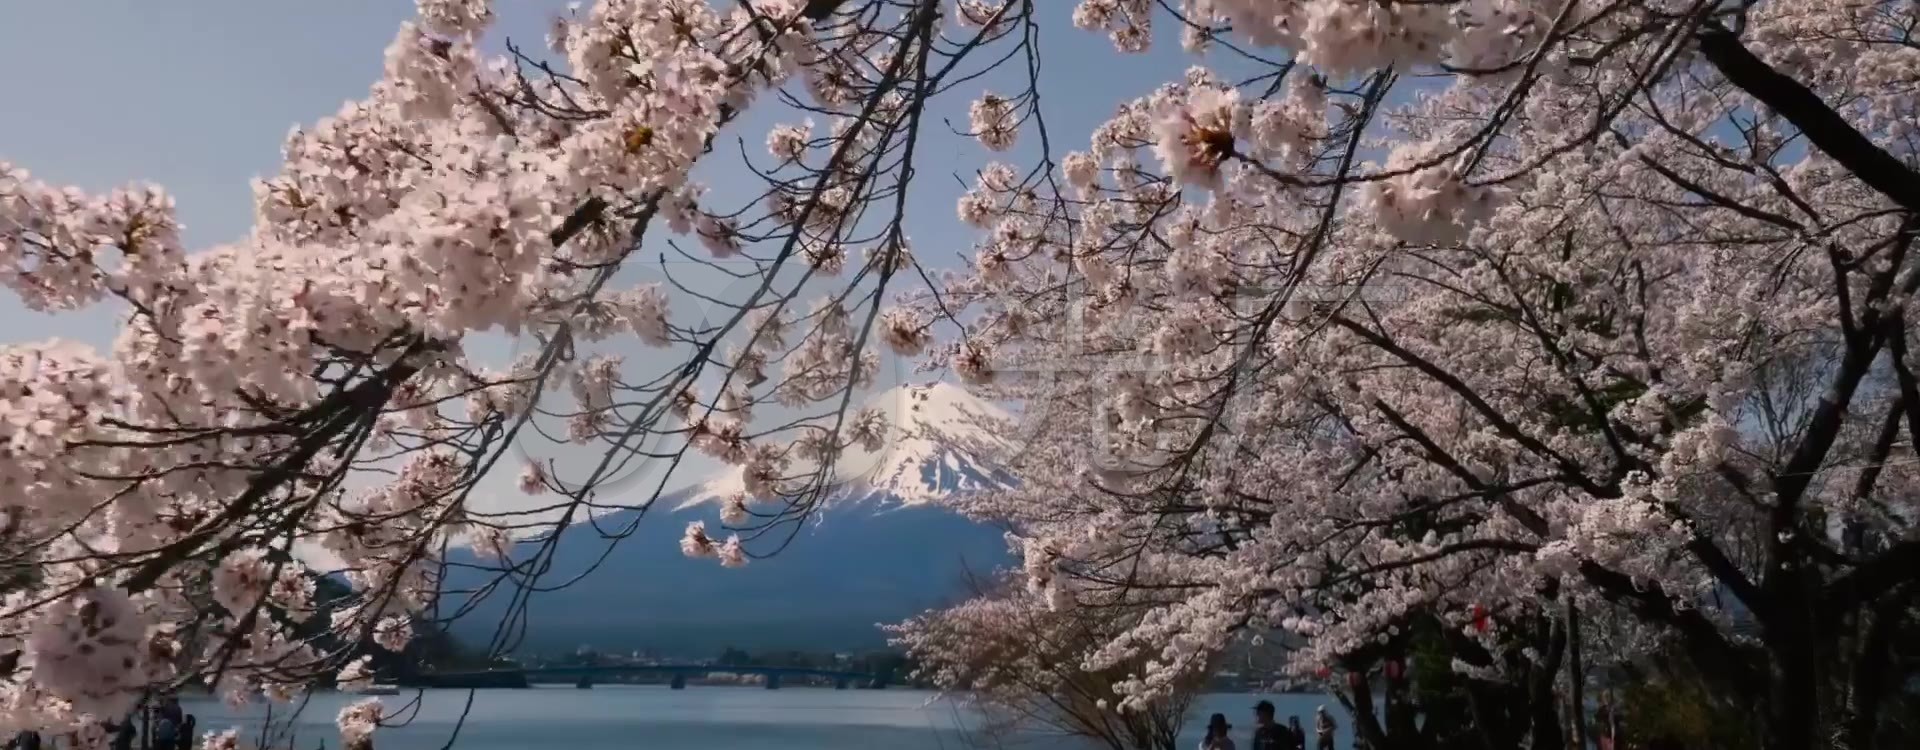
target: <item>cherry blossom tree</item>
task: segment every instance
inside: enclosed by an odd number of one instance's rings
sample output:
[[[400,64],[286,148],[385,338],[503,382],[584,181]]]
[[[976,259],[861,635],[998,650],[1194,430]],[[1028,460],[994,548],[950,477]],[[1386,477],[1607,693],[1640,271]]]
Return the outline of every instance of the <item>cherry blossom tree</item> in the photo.
[[[1118,710],[1124,697],[1115,688],[1136,665],[1118,664],[1089,668],[1086,660],[1094,651],[1126,630],[1143,607],[1123,605],[1098,609],[1056,609],[1017,579],[974,585],[975,596],[960,605],[928,613],[890,629],[920,669],[919,675],[940,689],[961,698],[983,718],[978,730],[996,744],[1014,744],[1046,733],[1088,739],[1115,750],[1173,750],[1194,698],[1206,686],[1209,670],[1191,669],[1173,691],[1140,705]]]
[[[1130,664],[1115,709],[1153,706],[1240,635],[1301,642],[1292,668],[1347,692],[1333,671],[1363,669],[1410,630],[1438,623],[1461,678],[1537,697],[1559,677],[1574,616],[1629,656],[1682,648],[1721,698],[1764,719],[1770,750],[1874,746],[1889,694],[1909,684],[1911,661],[1883,658],[1911,628],[1920,549],[1911,484],[1920,418],[1905,312],[1913,292],[1915,5],[1887,0],[1081,0],[1070,21],[1135,55],[1168,30],[1203,64],[1126,103],[1075,152],[1048,123],[1038,29],[1070,15],[1036,0],[599,0],[556,21],[548,53],[483,54],[493,16],[483,0],[420,0],[367,97],[289,136],[282,171],[256,184],[256,224],[241,243],[187,252],[166,192],[146,185],[90,196],[0,164],[0,280],[36,310],[112,305],[126,317],[109,352],[58,340],[0,350],[0,581],[0,728],[43,727],[95,738],[150,690],[209,683],[234,700],[288,695],[361,656],[345,643],[404,647],[418,618],[443,622],[490,596],[522,603],[550,567],[559,532],[611,507],[646,508],[691,454],[737,466],[746,482],[721,531],[689,527],[682,549],[735,566],[777,550],[831,489],[840,451],[884,442],[881,419],[851,408],[886,345],[1020,405],[1018,490],[956,500],[968,512],[1013,523],[1038,598],[1065,610],[1142,601],[1146,609],[1089,656],[1091,670]],[[971,99],[965,131],[1004,159],[977,169],[956,213],[984,233],[965,274],[931,274],[916,257],[902,222],[934,97],[955,88]],[[743,158],[764,192],[713,197],[691,177],[756,107],[793,111]],[[336,558],[356,594],[329,613],[325,641],[294,636],[313,611],[312,549]],[[618,272],[652,264],[640,247],[668,233],[673,256],[734,280],[721,295],[685,276],[629,287]],[[486,476],[516,471],[548,515],[487,513],[470,501]],[[598,457],[586,467],[497,465],[533,432],[565,439]],[[635,461],[668,468],[642,499],[611,502],[601,491]],[[467,345],[490,331],[537,343],[516,363],[488,367]],[[445,592],[454,544],[487,555],[486,584]],[[366,744],[387,714],[373,703],[340,718],[352,742]],[[628,362],[591,352],[616,336],[661,348]],[[1552,738],[1543,709],[1510,742]],[[505,622],[488,650],[510,649],[518,632]]]
[[[493,596],[521,607],[548,568],[559,532],[614,507],[648,508],[666,484],[615,503],[600,493],[635,462],[676,467],[695,454],[739,467],[759,502],[803,518],[832,483],[833,456],[851,444],[877,442],[878,417],[849,406],[879,368],[871,327],[889,287],[916,267],[901,220],[926,99],[975,51],[1008,31],[950,24],[938,2],[603,0],[556,18],[545,54],[505,41],[506,55],[486,57],[494,15],[486,0],[418,0],[418,15],[401,26],[369,95],[288,136],[281,171],[254,184],[255,226],[240,243],[188,252],[168,194],[150,185],[92,194],[39,181],[23,167],[0,162],[0,279],[31,308],[54,313],[102,305],[124,314],[118,340],[105,352],[63,340],[5,346],[0,361],[0,730],[39,729],[96,744],[148,694],[209,685],[229,701],[286,700],[317,681],[369,679],[362,643],[400,652],[420,622],[444,623]],[[764,134],[769,157],[744,157],[762,195],[709,197],[691,175],[747,110],[763,100],[814,118]],[[575,471],[548,460],[517,467],[515,444],[536,433],[596,452],[598,461]],[[541,508],[491,513],[473,502],[488,476],[514,473]],[[341,712],[343,740],[363,748],[394,714],[374,700]],[[505,333],[536,345],[504,368],[468,353],[476,335]],[[692,528],[686,549],[739,566],[752,556],[739,537],[715,540]],[[454,546],[480,553],[483,583],[448,591]],[[593,353],[592,345],[622,336],[660,349],[635,363]],[[325,573],[352,586],[316,627],[316,581]],[[649,265],[665,279],[627,287],[619,272]],[[509,615],[488,651],[503,653],[519,635]],[[650,259],[641,246],[665,233],[678,239]],[[758,406],[782,409],[778,419],[753,421]]]
[[[1078,152],[1047,156],[1032,168],[990,165],[957,210],[983,231],[972,271],[883,319],[911,323],[969,311],[931,358],[1022,410],[1015,490],[956,499],[958,508],[1017,527],[1029,576],[1058,607],[1097,606],[1145,590],[1161,601],[1091,659],[1094,667],[1148,660],[1123,688],[1141,702],[1165,696],[1178,676],[1244,635],[1299,638],[1291,669],[1355,700],[1367,667],[1423,621],[1448,632],[1453,671],[1476,684],[1517,687],[1538,708],[1495,746],[1542,746],[1563,736],[1555,707],[1574,615],[1608,636],[1620,659],[1684,652],[1720,700],[1761,721],[1768,748],[1881,747],[1887,696],[1911,688],[1912,671],[1889,657],[1889,634],[1912,632],[1920,543],[1911,473],[1920,461],[1920,404],[1905,310],[1920,281],[1910,253],[1920,201],[1913,123],[1916,6],[1892,2],[1205,2],[1152,4],[1087,0],[1075,21],[1110,34],[1123,51],[1146,47],[1156,18],[1220,57],[1122,108]],[[989,148],[1036,130],[1007,133],[1008,103],[991,99],[977,107],[973,125]],[[1379,748],[1388,739],[1367,711],[1355,724]]]

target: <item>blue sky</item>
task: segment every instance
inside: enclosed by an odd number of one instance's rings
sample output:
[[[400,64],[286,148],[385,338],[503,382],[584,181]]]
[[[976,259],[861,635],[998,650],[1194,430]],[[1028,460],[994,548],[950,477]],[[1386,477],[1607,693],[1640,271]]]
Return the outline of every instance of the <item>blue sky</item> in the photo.
[[[190,7],[125,0],[11,3],[0,8],[0,61],[17,73],[9,86],[9,117],[0,118],[0,157],[24,165],[44,179],[99,190],[136,180],[159,182],[177,197],[191,247],[225,241],[243,234],[250,221],[248,178],[275,170],[282,140],[291,127],[331,114],[346,100],[362,97],[381,69],[383,49],[413,9],[408,0],[360,0],[337,3],[263,3],[240,0],[199,0]],[[1085,147],[1085,134],[1124,97],[1147,92],[1185,66],[1171,48],[1142,57],[1122,58],[1098,35],[1070,28],[1071,2],[1046,3],[1046,103],[1057,137],[1069,147]],[[504,33],[529,49],[544,49],[545,19],[565,6],[550,0],[500,2],[502,19],[490,41],[497,43]],[[986,152],[949,136],[925,147],[923,176],[970,170]],[[949,95],[939,113],[964,126],[965,99]],[[758,151],[764,129],[735,129]],[[950,206],[942,206],[936,222],[957,230]],[[938,181],[943,195],[953,195],[951,179]]]
[[[87,0],[83,2],[20,2],[0,6],[0,63],[16,73],[8,88],[9,116],[0,118],[0,158],[26,167],[43,180],[99,191],[138,180],[162,184],[176,198],[188,248],[201,248],[243,237],[251,221],[249,178],[274,172],[288,129],[334,113],[343,101],[362,97],[381,71],[383,50],[414,5],[406,0],[360,0],[336,3],[266,3],[243,0],[198,0],[189,6],[122,0]],[[1086,134],[1124,98],[1147,92],[1185,67],[1172,40],[1150,56],[1121,57],[1100,36],[1070,27],[1071,2],[1045,2],[1045,105],[1056,140],[1065,148],[1085,148]],[[924,259],[948,266],[955,254],[970,255],[972,234],[954,220],[952,201],[960,190],[950,173],[968,174],[989,155],[970,140],[949,135],[937,122],[923,144],[916,198],[910,210],[911,231]],[[44,318],[22,310],[10,295],[0,301],[7,342],[65,336],[103,345],[111,341],[115,316],[107,309]],[[526,48],[541,49],[547,19],[565,5],[551,0],[500,2],[502,19],[491,41],[510,36]],[[791,119],[765,109],[732,131],[760,154],[766,125]],[[969,90],[961,89],[940,102],[937,113],[963,127]],[[716,196],[742,184],[723,169],[702,169]]]
[[[175,196],[190,250],[242,238],[251,223],[250,178],[275,172],[288,129],[334,113],[343,101],[362,97],[381,71],[383,50],[414,5],[406,0],[288,3],[247,0],[201,0],[185,5],[132,0],[88,0],[81,2],[13,2],[0,7],[0,62],[10,72],[8,117],[0,118],[0,159],[24,166],[41,179],[97,191],[140,180],[162,184]],[[1072,1],[1043,0],[1043,104],[1057,149],[1085,149],[1088,133],[1124,99],[1149,92],[1188,66],[1171,28],[1161,28],[1159,49],[1145,56],[1119,56],[1103,36],[1071,28]],[[970,253],[975,234],[958,223],[952,206],[964,180],[991,156],[970,139],[951,135],[939,117],[964,128],[968,101],[985,88],[1010,84],[994,75],[956,90],[936,105],[918,157],[917,191],[909,205],[908,231],[924,264],[951,268]],[[109,347],[117,328],[115,310],[106,306],[49,317],[27,311],[10,295],[0,295],[0,341],[15,343],[61,337]],[[526,50],[541,50],[548,19],[564,2],[500,2],[501,18],[490,45],[510,36]],[[730,141],[698,175],[724,203],[739,204],[758,186],[744,181]],[[755,155],[763,154],[766,126],[795,118],[764,106],[731,131]],[[888,363],[893,378],[917,380],[908,363]],[[1002,158],[1016,165],[1030,164],[1033,151],[1023,148]],[[505,351],[509,346],[496,339],[483,348]],[[705,472],[688,466],[687,481]],[[640,268],[635,281],[653,274]]]

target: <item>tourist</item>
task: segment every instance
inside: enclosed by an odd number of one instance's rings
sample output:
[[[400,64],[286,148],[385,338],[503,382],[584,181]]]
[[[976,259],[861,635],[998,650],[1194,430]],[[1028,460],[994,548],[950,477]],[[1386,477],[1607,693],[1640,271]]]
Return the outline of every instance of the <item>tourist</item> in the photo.
[[[169,695],[163,698],[158,709],[159,715],[172,721],[176,727],[183,723],[184,717],[183,710],[176,696]]]
[[[178,750],[192,750],[196,740],[197,718],[192,715],[186,715],[174,747]]]
[[[1316,708],[1316,750],[1333,750],[1335,743],[1334,737],[1337,726],[1324,705]]]
[[[1262,699],[1254,707],[1256,722],[1251,745],[1252,750],[1292,750],[1292,743],[1290,733],[1274,721],[1275,707],[1271,702]]]
[[[1206,735],[1201,744],[1200,750],[1235,750],[1235,745],[1230,737],[1231,726],[1222,713],[1213,713],[1206,728]]]
[[[1289,717],[1289,732],[1291,736],[1291,742],[1290,747],[1294,750],[1306,750],[1307,738],[1300,719],[1296,714]]]
[[[174,750],[178,744],[181,726],[172,715],[163,708],[157,714],[152,726],[153,734],[153,741],[151,747],[155,750]]]
[[[36,731],[28,729],[21,729],[9,743],[9,747],[19,750],[41,750],[42,745],[40,736]]]

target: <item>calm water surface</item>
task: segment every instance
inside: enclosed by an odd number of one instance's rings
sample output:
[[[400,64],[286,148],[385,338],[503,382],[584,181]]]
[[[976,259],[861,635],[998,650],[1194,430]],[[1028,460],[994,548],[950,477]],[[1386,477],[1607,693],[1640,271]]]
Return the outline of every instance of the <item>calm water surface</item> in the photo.
[[[650,750],[868,750],[958,750],[980,746],[963,709],[930,693],[903,690],[849,691],[798,688],[773,691],[749,688],[695,686],[679,692],[656,686],[608,686],[585,690],[559,686],[519,690],[411,690],[382,698],[392,712],[411,719],[405,726],[384,728],[374,737],[377,750],[429,750],[444,747],[452,739],[461,750],[646,748]],[[237,712],[215,703],[194,700],[186,705],[204,730],[240,725],[257,742],[263,724],[268,725],[272,747],[286,748],[290,736],[296,749],[340,748],[334,718],[354,697],[331,693],[313,694],[296,717],[288,707],[277,707],[269,723],[263,707]],[[1227,713],[1241,747],[1249,745],[1253,704],[1263,697],[1276,703],[1281,721],[1297,713],[1309,727],[1317,696],[1224,694],[1205,696],[1188,722],[1182,747],[1196,747],[1208,713]],[[1018,746],[1037,750],[1081,748],[1081,744],[1052,736],[1020,742]],[[1337,747],[1350,747],[1344,725]]]

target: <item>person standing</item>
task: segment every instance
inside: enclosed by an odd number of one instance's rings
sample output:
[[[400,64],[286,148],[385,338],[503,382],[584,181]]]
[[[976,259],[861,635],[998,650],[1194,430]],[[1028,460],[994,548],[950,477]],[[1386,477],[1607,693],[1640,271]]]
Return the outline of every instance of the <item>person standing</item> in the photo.
[[[158,714],[152,726],[152,747],[156,750],[176,750],[181,727],[175,717],[162,709]]]
[[[1206,728],[1206,735],[1200,746],[1200,750],[1237,750],[1230,736],[1231,725],[1227,721],[1223,713],[1213,713]]]
[[[1291,732],[1274,722],[1275,708],[1271,702],[1261,699],[1254,708],[1256,723],[1250,750],[1292,750]]]
[[[162,699],[157,711],[160,716],[170,720],[177,727],[184,722],[184,712],[176,696],[168,695]]]
[[[1292,750],[1306,750],[1307,738],[1299,717],[1294,715],[1289,717],[1289,726],[1288,730],[1291,736],[1291,746]]]
[[[1323,705],[1316,708],[1316,750],[1334,750],[1336,724]]]

